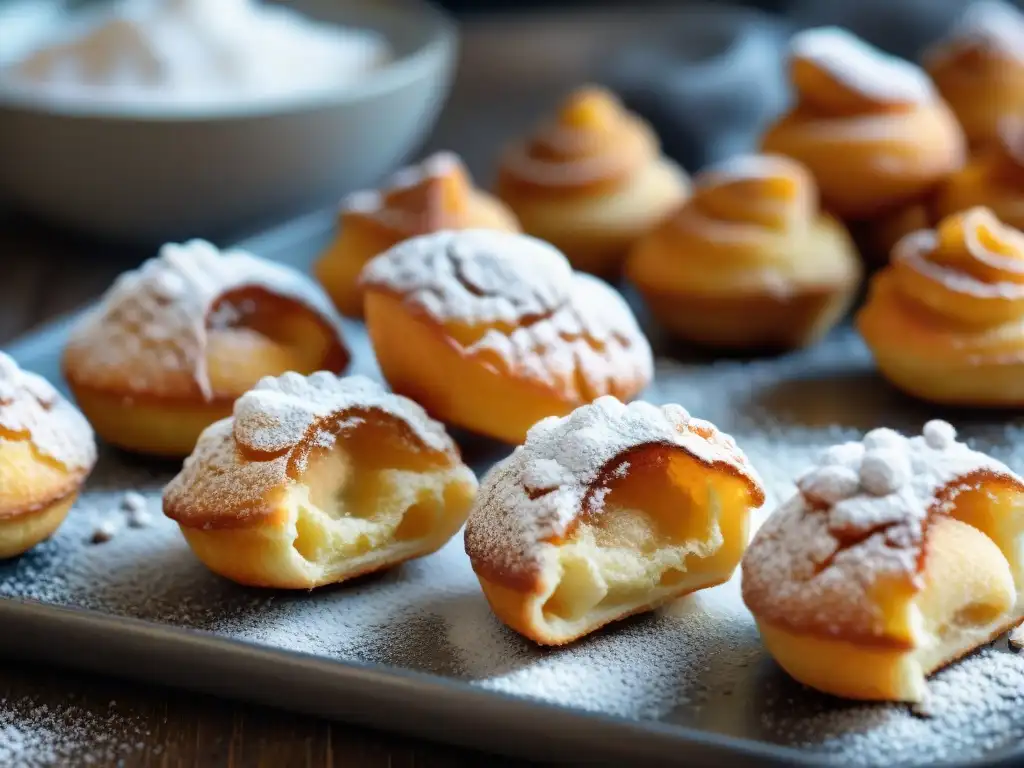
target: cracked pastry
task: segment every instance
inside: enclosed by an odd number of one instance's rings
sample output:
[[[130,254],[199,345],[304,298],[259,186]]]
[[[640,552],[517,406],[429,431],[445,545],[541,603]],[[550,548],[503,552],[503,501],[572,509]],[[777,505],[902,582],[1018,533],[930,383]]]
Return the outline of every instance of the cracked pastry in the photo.
[[[970,4],[948,35],[926,51],[923,61],[939,92],[955,113],[973,150],[984,148],[998,139],[1001,123],[1008,118],[1014,119],[1024,111],[1024,14],[1011,4],[994,0],[985,0]]]
[[[776,155],[752,155],[733,158],[696,176],[692,197],[672,216],[636,245],[627,264],[626,274],[640,290],[657,321],[678,337],[710,346],[743,349],[803,347],[825,334],[846,312],[858,288],[862,271],[857,251],[842,224],[818,208],[817,189],[808,171],[795,160]]]
[[[788,674],[811,688],[849,699],[918,702],[927,695],[927,677],[1019,624],[1024,616],[1024,562],[1024,521],[1019,513],[1024,503],[1024,481],[1001,463],[956,441],[954,428],[944,421],[926,423],[922,436],[907,438],[885,427],[868,433],[862,441],[832,446],[798,482],[798,494],[772,514],[756,534],[742,562],[742,594],[759,627],[765,647]]]
[[[24,553],[53,534],[65,519],[96,462],[97,454],[93,432],[83,415],[40,376],[23,370],[7,355],[0,351],[0,558],[9,558]]]
[[[997,137],[987,146],[973,157],[963,169],[950,177],[936,196],[934,214],[938,219],[972,208],[982,206],[988,208],[1003,222],[1017,229],[1024,229],[1024,121],[1015,119],[1006,121],[1001,125]]]
[[[315,265],[315,274],[341,312],[349,317],[363,317],[363,293],[357,282],[360,272],[368,261],[409,237],[447,229],[488,228],[519,232],[518,222],[509,209],[493,196],[475,188],[467,171],[457,156],[446,151],[430,156],[418,165],[405,168],[395,174],[383,189],[355,192],[342,202],[336,239]]]
[[[204,427],[231,414],[232,402],[263,377],[287,372],[342,371],[350,358],[340,332],[340,320],[329,299],[313,281],[293,269],[236,250],[221,252],[205,241],[195,240],[182,244],[168,244],[138,269],[122,275],[90,313],[73,329],[63,357],[63,372],[79,405],[99,435],[108,443],[136,452],[172,457],[187,456]]]
[[[790,71],[796,95],[795,106],[766,131],[761,143],[764,151],[791,156],[808,167],[818,183],[824,208],[858,229],[868,261],[883,262],[888,254],[884,244],[875,243],[875,227],[883,227],[882,237],[891,237],[892,217],[901,217],[903,209],[924,203],[942,181],[963,165],[966,150],[964,136],[950,108],[944,103],[926,74],[914,64],[885,54],[844,30],[830,27],[803,31],[791,38]]]
[[[626,405],[607,395],[563,418],[551,417],[533,426],[524,443],[485,476],[465,529],[466,552],[494,614],[507,625],[540,645],[563,645],[629,615],[649,611],[679,596],[729,581],[748,542],[749,511],[764,503],[764,490],[757,474],[731,438],[676,404],[658,407],[641,401]]]
[[[243,585],[306,590],[375,572],[436,551],[462,527],[477,489],[477,481],[447,433],[414,402],[390,393],[362,375],[342,378],[324,371],[305,377],[293,372],[264,379],[235,402],[233,416],[207,427],[181,471],[164,490],[163,512],[177,523],[196,556],[214,572]]]
[[[976,208],[943,219],[935,230],[922,230],[902,238],[894,250],[890,265],[872,279],[867,302],[857,315],[856,325],[871,351],[882,374],[897,387],[914,396],[937,403],[971,406],[1016,406],[1024,404],[1024,240],[1024,234],[999,222],[988,209]]]
[[[611,279],[618,275],[631,245],[672,211],[687,195],[688,182],[684,171],[662,154],[659,142],[651,127],[638,116],[626,110],[612,93],[591,85],[569,95],[554,117],[542,124],[528,137],[509,146],[502,155],[498,173],[497,194],[516,214],[525,232],[550,242],[565,253],[575,268]]]
[[[548,416],[562,415],[605,394],[631,400],[650,382],[653,372],[652,351],[629,308],[619,293],[596,277],[573,271],[565,257],[552,246],[530,236],[489,230],[435,233],[408,240],[370,262],[363,273],[367,330],[381,368],[392,389],[421,403],[435,418],[506,442],[521,443],[531,425]]]

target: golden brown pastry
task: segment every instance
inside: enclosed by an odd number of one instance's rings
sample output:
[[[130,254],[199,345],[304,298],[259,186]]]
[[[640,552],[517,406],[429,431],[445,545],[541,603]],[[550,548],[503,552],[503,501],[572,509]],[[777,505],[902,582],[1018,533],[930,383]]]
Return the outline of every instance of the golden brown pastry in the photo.
[[[10,357],[0,351],[0,558],[9,558],[20,554],[52,535],[64,520],[96,462],[96,446],[92,430],[85,418],[42,377],[20,369]]]
[[[187,456],[204,427],[230,414],[233,401],[265,376],[291,371],[307,373],[319,370],[342,371],[350,357],[340,334],[340,320],[328,298],[314,282],[293,269],[238,251],[220,252],[207,242],[195,240],[181,245],[169,244],[137,270],[123,274],[100,302],[73,330],[63,357],[64,374],[82,410],[103,440],[128,450],[166,456]]]
[[[530,236],[490,230],[465,230],[435,233],[408,240],[370,262],[363,274],[367,329],[384,376],[395,391],[417,400],[436,418],[511,443],[522,442],[529,427],[546,416],[567,414],[578,406],[607,394],[630,400],[649,383],[653,371],[652,350],[621,295],[596,277],[573,271],[564,256],[552,246]]]
[[[1019,512],[1024,501],[1024,481],[1004,465],[955,441],[955,431],[947,422],[933,421],[925,425],[923,435],[909,439],[885,428],[870,431],[861,442],[850,442],[827,449],[817,465],[798,479],[799,494],[772,514],[754,537],[742,563],[742,597],[756,619],[766,648],[791,676],[815,689],[852,699],[918,702],[927,694],[926,677],[1022,622],[1024,603],[1019,591],[1024,585],[1024,521]]]
[[[763,150],[796,158],[808,167],[818,183],[824,207],[850,224],[856,223],[866,260],[883,263],[886,255],[885,243],[875,243],[877,226],[885,231],[880,237],[892,238],[893,217],[902,217],[904,208],[921,204],[945,178],[964,164],[966,142],[953,114],[920,67],[883,53],[843,30],[829,27],[803,31],[792,37],[790,67],[797,101],[791,110],[769,128],[762,140]]]
[[[462,527],[477,489],[476,477],[460,460],[458,449],[442,428],[410,400],[388,393],[364,376],[340,378],[325,371],[306,377],[293,373],[263,380],[236,402],[232,417],[213,424],[202,433],[195,450],[164,492],[164,514],[176,521],[196,556],[213,571],[245,585],[305,590],[375,572],[437,550]]]
[[[627,111],[610,92],[591,86],[571,93],[552,120],[539,127],[531,136],[508,147],[501,157],[497,193],[515,212],[526,232],[553,244],[565,253],[575,268],[610,278],[617,276],[630,246],[669,213],[686,197],[688,183],[681,169],[661,154],[659,141],[647,122]]]
[[[824,334],[844,315],[857,290],[862,272],[858,254],[843,225],[818,209],[817,189],[808,171],[796,161],[777,155],[751,155],[734,158],[696,176],[693,196],[669,219],[635,245],[627,265],[627,276],[639,287],[656,319],[672,333],[697,343],[734,348],[790,348],[809,344]]]
[[[924,64],[941,94],[956,114],[973,150],[982,148],[997,140],[1002,121],[1007,118],[1015,118],[1024,112],[1024,15],[1011,4],[992,0],[984,0],[971,4],[947,36],[929,49],[924,56]]]
[[[380,191],[361,191],[349,196],[342,203],[337,237],[315,266],[315,274],[342,313],[353,318],[363,315],[363,296],[358,284],[359,273],[369,260],[409,237],[446,229],[491,228],[512,231],[520,230],[516,218],[499,200],[473,187],[472,181],[458,156],[443,151],[430,156],[419,165],[400,170]]]
[[[546,418],[531,429],[524,444],[486,475],[466,526],[466,550],[487,599],[498,619],[540,645],[566,644],[620,618],[651,610],[673,598],[729,580],[748,541],[748,514],[765,500],[761,481],[733,440],[709,423],[692,417],[679,405],[654,406],[640,401],[627,406],[612,397],[603,397],[563,418]]]
[[[973,157],[964,169],[950,177],[937,195],[934,210],[935,217],[942,218],[978,206],[987,207],[1003,222],[1017,229],[1024,228],[1024,121],[1011,120],[1004,123],[996,140]]]
[[[873,279],[867,303],[858,314],[857,324],[883,375],[905,392],[934,402],[972,406],[1024,406],[1024,247],[1024,234],[999,222],[987,209],[977,208],[945,218],[935,230],[923,230],[907,236],[895,247],[891,264]]]

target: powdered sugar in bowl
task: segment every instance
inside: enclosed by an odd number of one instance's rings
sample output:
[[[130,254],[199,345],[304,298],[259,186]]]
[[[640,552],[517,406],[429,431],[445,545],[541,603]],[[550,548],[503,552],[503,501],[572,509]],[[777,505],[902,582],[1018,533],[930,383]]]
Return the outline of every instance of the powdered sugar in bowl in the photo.
[[[264,0],[123,0],[78,14],[52,14],[53,24],[15,58],[3,61],[0,49],[0,198],[58,223],[106,237],[138,241],[229,236],[328,202],[349,190],[369,184],[408,153],[433,123],[450,83],[456,44],[455,29],[448,19],[421,0],[294,0],[285,8]]]

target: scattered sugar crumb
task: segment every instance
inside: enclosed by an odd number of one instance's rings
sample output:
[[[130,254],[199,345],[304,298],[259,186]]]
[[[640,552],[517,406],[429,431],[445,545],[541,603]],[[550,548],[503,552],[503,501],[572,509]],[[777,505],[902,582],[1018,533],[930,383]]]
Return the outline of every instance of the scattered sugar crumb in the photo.
[[[112,520],[104,520],[95,527],[90,538],[91,543],[96,544],[102,544],[111,541],[118,531],[118,525]]]
[[[127,491],[123,497],[121,503],[121,509],[125,514],[128,526],[135,529],[148,527],[152,521],[152,516],[148,509],[148,502],[145,496],[135,491]]]
[[[1009,636],[1009,645],[1014,649],[1019,651],[1024,650],[1024,623],[1012,631]]]

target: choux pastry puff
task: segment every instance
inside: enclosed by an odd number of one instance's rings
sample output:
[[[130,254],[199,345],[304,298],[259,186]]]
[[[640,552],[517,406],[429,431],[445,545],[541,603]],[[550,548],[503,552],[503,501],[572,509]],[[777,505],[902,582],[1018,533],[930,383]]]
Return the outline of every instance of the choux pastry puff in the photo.
[[[679,596],[725,582],[732,576],[748,541],[749,511],[763,504],[764,490],[757,474],[731,438],[677,405],[655,406],[641,401],[626,405],[607,395],[565,417],[544,419],[531,429],[524,444],[485,476],[465,529],[466,550],[486,597],[497,618],[540,645],[562,645],[626,616],[648,611]]]
[[[696,176],[693,195],[678,211],[635,246],[627,265],[627,275],[639,289],[658,322],[675,335],[694,342],[722,348],[753,349],[784,349],[807,345],[826,333],[846,312],[858,288],[862,272],[858,254],[843,225],[818,209],[817,189],[808,171],[794,160],[773,154],[735,157]]]
[[[96,462],[97,454],[93,432],[85,418],[42,377],[23,370],[7,355],[0,351],[0,558],[9,558],[23,553],[53,534],[65,519]]]
[[[394,391],[418,401],[434,418],[513,444],[521,442],[532,425],[544,417],[564,414],[605,394],[632,400],[649,382],[653,373],[652,351],[622,295],[596,277],[573,271],[565,257],[553,246],[527,235],[490,230],[445,231],[408,240],[370,262],[363,273],[367,330],[383,374]]]
[[[1024,513],[1024,481],[1001,463],[956,441],[954,429],[944,421],[926,423],[922,436],[907,438],[885,427],[871,431],[860,441],[833,446],[798,481],[798,493],[773,513],[755,535],[742,563],[742,596],[757,622],[766,649],[793,678],[820,691],[851,699],[920,702],[927,693],[926,677],[1020,623],[1024,613]]]
[[[618,275],[630,246],[686,198],[688,178],[676,164],[662,155],[657,137],[649,125],[639,117],[627,111],[612,93],[591,85],[569,95],[555,116],[524,139],[511,144],[501,156],[497,187],[498,196],[513,209],[525,232],[552,243],[565,253],[575,268],[611,279]]]
[[[972,151],[983,149],[998,138],[1001,123],[1008,118],[1015,118],[1024,113],[1024,15],[1012,4],[998,0],[981,0],[970,4],[946,37],[927,50],[922,61],[944,100],[951,106],[963,128]]]
[[[437,550],[462,527],[477,489],[476,477],[459,458],[458,448],[443,429],[410,400],[389,393],[364,376],[344,378],[319,371],[306,378],[294,372],[264,379],[236,402],[232,416],[207,427],[181,471],[164,490],[164,513],[176,522],[197,557],[213,571],[244,585],[307,590],[381,570]]]
[[[790,69],[796,100],[792,109],[767,130],[762,140],[762,150],[794,157],[809,168],[819,186],[823,207],[850,226],[865,259],[873,265],[885,264],[891,244],[903,234],[926,223],[924,208],[937,185],[963,165],[966,153],[964,136],[950,108],[944,103],[926,74],[918,66],[883,53],[842,29],[829,27],[806,30],[795,35],[791,40]]]
[[[290,268],[238,251],[220,252],[207,242],[195,240],[182,244],[165,244],[157,257],[119,278],[99,303],[73,330],[63,356],[63,373],[79,405],[100,436],[109,443],[136,452],[171,457],[187,456],[204,427],[230,414],[233,401],[265,376],[287,372],[342,371],[350,356],[340,334],[340,319],[326,294],[310,279]]]
[[[897,387],[914,396],[937,403],[966,406],[1024,406],[1024,244],[1024,234],[999,222],[986,208],[976,208],[945,218],[935,230],[922,230],[903,237],[894,250],[890,266],[879,272],[871,283],[868,299],[855,320],[883,375]]]
[[[396,173],[382,189],[356,192],[342,201],[337,237],[315,265],[315,274],[341,312],[349,317],[363,317],[363,293],[357,282],[360,272],[368,261],[401,241],[414,236],[447,229],[490,228],[511,231],[520,230],[515,216],[496,198],[475,188],[464,166],[457,156],[448,152],[440,152],[429,157],[418,165],[405,168]]]

